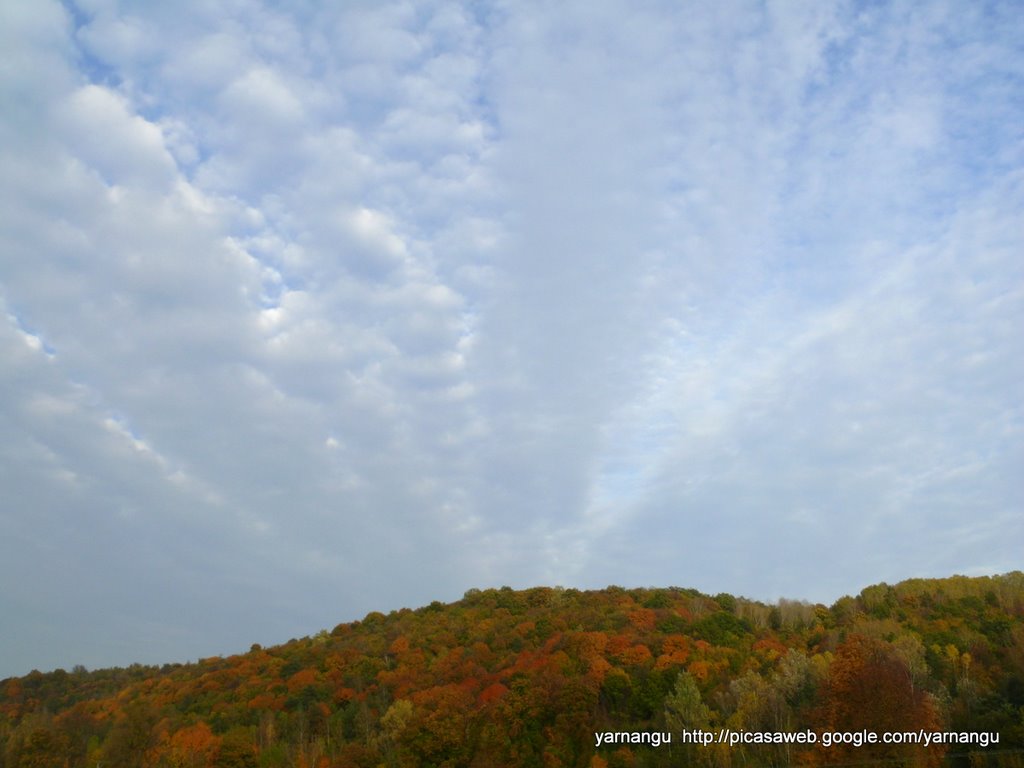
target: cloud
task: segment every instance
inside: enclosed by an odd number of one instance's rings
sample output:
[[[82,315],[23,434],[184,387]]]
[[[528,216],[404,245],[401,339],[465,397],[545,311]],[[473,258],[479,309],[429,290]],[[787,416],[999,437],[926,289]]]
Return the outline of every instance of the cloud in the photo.
[[[92,84],[78,90],[70,96],[65,107],[66,133],[69,138],[70,149],[82,163],[99,173],[108,185],[132,183],[151,188],[168,185],[175,176],[175,162],[166,148],[163,133],[158,126],[130,112],[123,98],[108,89]]]
[[[4,675],[45,667],[177,660],[282,640],[372,611],[456,598],[467,588],[501,584],[677,584],[768,599],[781,595],[827,600],[881,579],[1009,570],[1020,547],[1021,377],[1020,169],[1020,21],[986,9],[955,13],[940,1],[901,10],[850,5],[678,10],[614,3],[461,6],[423,1],[316,8],[249,2],[167,6],[95,2],[5,9],[0,174],[0,421],[4,434],[0,531],[0,599],[18,628]]]

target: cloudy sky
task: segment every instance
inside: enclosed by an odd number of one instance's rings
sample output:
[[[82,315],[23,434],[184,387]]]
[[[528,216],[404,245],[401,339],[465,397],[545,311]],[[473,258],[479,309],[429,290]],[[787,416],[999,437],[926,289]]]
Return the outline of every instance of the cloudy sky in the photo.
[[[1024,566],[1024,21],[1019,2],[643,2],[196,0],[177,2],[3,0],[0,15],[0,677],[59,667],[181,661],[284,641],[377,611],[455,600],[473,586],[682,586],[765,599],[800,598],[829,603],[869,584],[918,576],[1001,573]]]

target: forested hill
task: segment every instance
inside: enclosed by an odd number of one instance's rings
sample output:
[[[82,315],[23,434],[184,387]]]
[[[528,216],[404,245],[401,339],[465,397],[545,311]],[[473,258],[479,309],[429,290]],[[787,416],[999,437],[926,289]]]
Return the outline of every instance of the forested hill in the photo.
[[[459,602],[381,613],[284,645],[181,665],[38,673],[0,682],[0,768],[218,766],[225,768],[427,766],[745,766],[865,762],[889,765],[1020,765],[1024,743],[1024,572],[993,577],[917,580],[872,586],[829,607],[787,600],[770,606],[725,594],[712,596],[682,588],[580,590],[556,588],[470,590]],[[682,730],[791,732],[936,730],[998,734],[999,744],[963,746],[869,745],[694,745],[681,743]],[[597,747],[595,734],[673,734],[672,744],[613,743]]]

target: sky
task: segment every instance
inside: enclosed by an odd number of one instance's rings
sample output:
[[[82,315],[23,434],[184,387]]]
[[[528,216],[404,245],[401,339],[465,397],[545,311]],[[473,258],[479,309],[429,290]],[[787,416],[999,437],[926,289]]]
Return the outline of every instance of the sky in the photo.
[[[771,601],[782,597],[828,603],[872,584],[909,578],[1002,573],[1024,567],[1024,20],[1021,2],[773,2],[314,0],[0,1],[0,677],[47,669],[187,661],[287,641],[378,611],[458,600],[470,588],[683,586]]]

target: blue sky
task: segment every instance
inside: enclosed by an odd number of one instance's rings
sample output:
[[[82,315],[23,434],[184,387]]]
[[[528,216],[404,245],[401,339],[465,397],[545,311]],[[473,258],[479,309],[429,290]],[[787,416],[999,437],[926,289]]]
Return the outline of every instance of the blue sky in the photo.
[[[454,600],[474,586],[682,586],[761,599],[796,598],[827,602],[882,580],[1017,570],[1024,550],[1024,342],[1024,16],[1019,3],[516,3],[186,1],[173,3],[44,0],[0,6],[0,616],[0,676],[44,669],[188,660],[286,640],[376,611]]]

